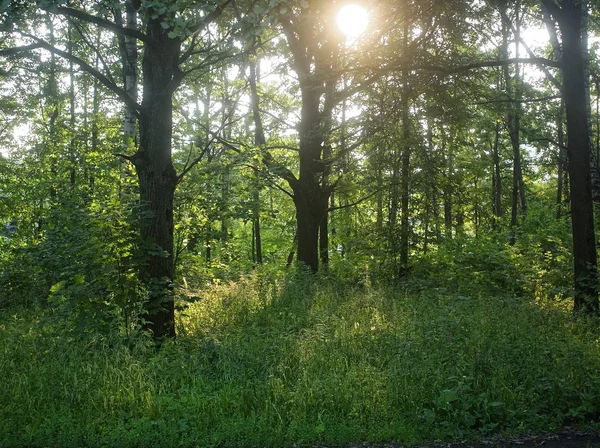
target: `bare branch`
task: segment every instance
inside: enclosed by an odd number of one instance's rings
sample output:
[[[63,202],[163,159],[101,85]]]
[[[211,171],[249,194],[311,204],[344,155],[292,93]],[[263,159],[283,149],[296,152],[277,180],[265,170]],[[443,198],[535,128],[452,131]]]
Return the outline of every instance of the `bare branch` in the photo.
[[[378,189],[366,196],[352,203],[330,208],[329,207],[328,212],[330,212],[342,209],[353,207],[369,199],[377,194],[383,190],[385,188],[381,187],[383,188]]]
[[[197,34],[206,28],[210,24],[220,17],[223,12],[228,5],[233,1],[231,0],[227,0],[222,4],[220,5],[214,10],[210,13],[200,22],[188,30],[193,34]]]
[[[113,155],[117,157],[119,157],[123,159],[133,163],[133,156],[129,156],[124,154],[118,153],[114,153]]]
[[[90,14],[83,11],[68,7],[59,7],[55,8],[44,8],[48,12],[74,18],[91,23],[114,33],[115,34],[133,37],[145,43],[151,43],[151,39],[143,33],[137,30],[120,26],[110,21]]]
[[[0,57],[6,57],[15,55],[19,55],[21,53],[28,52],[32,50],[41,48],[43,46],[37,43],[35,44],[27,45],[18,47],[14,47],[1,50],[0,51]]]
[[[531,58],[536,58],[535,54],[523,39],[521,35],[517,31],[512,23],[508,17],[504,9],[500,8],[500,13],[502,17],[509,26],[512,32],[515,36],[519,36],[519,41],[523,46]],[[540,64],[539,66],[547,78],[558,90],[562,92],[563,88],[562,84],[549,72],[545,65]]]
[[[526,103],[542,102],[551,100],[560,99],[563,97],[560,95],[553,95],[539,98],[523,99],[518,100],[514,99],[506,99],[490,100],[482,102],[474,103],[477,105],[482,105],[496,103],[515,103],[519,104]]]
[[[119,87],[102,73],[81,59],[73,55],[61,50],[42,40],[30,34],[21,32],[22,35],[35,41],[38,48],[42,48],[79,66],[80,68],[94,77],[107,88],[117,95],[132,111],[139,118],[141,106],[128,95],[126,91]]]

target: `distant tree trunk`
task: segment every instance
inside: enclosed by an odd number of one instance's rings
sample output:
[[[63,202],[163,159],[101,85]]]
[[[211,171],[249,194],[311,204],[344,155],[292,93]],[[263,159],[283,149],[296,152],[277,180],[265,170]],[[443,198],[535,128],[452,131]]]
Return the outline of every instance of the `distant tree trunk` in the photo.
[[[542,2],[559,24],[562,38],[562,55],[561,66],[564,84],[563,94],[566,108],[567,130],[567,154],[569,159],[572,227],[573,233],[574,265],[574,307],[576,311],[596,312],[598,308],[597,269],[597,261],[592,194],[592,186],[590,160],[591,149],[588,125],[589,121],[586,94],[585,71],[585,61],[582,34],[584,30],[584,17],[586,8],[581,2],[574,0],[560,0],[558,4],[551,0],[542,0]]]
[[[96,154],[98,150],[99,138],[99,125],[98,125],[100,101],[99,88],[99,80],[94,76],[93,83],[93,87],[92,92],[93,96],[92,103],[92,113],[91,136],[91,150],[93,154]],[[91,195],[93,193],[95,184],[95,167],[91,165],[89,174],[88,183]],[[96,45],[99,47],[101,36],[99,31],[97,35]],[[95,68],[98,69],[99,61],[98,55],[95,59]]]
[[[295,235],[294,235],[292,247],[289,252],[288,255],[286,262],[286,267],[288,268],[292,265],[296,250],[298,241],[298,232],[296,231]]]
[[[225,166],[221,178],[221,205],[220,209],[221,219],[221,224],[220,239],[222,243],[226,243],[228,241],[229,237],[228,218],[229,220],[229,198],[230,168],[227,166]]]
[[[259,147],[266,144],[262,120],[260,113],[260,99],[257,86],[260,79],[260,68],[259,61],[255,55],[250,61],[250,74],[249,81],[251,92],[251,100],[253,119],[255,127],[254,140],[255,145]],[[263,264],[261,231],[260,222],[260,184],[258,167],[254,169],[255,185],[253,192],[253,205],[252,218],[256,257],[255,262],[259,264]]]
[[[493,183],[494,215],[497,221],[503,217],[502,203],[502,183],[500,161],[499,148],[500,126],[500,122],[496,121],[494,142],[492,147],[493,161],[494,166]]]
[[[319,234],[319,248],[321,265],[324,269],[328,269],[329,261],[329,213],[327,209],[320,223]],[[328,144],[323,147],[323,159],[325,162],[323,169],[323,177],[322,184],[323,188],[327,188],[330,174],[330,161],[332,154],[331,148]]]
[[[511,78],[508,65],[504,66],[504,73],[505,87],[507,95],[514,102],[508,105],[507,122],[511,143],[513,150],[513,185],[511,219],[511,236],[510,243],[515,245],[516,239],[515,233],[518,220],[519,208],[523,217],[526,215],[526,200],[523,177],[520,144],[520,126],[521,106],[520,102],[522,95],[520,64],[515,64],[515,73],[513,78]],[[501,5],[503,38],[501,50],[502,58],[508,58],[508,46],[510,27],[504,5]],[[516,23],[514,40],[515,42],[515,57],[519,58],[520,20],[520,1],[516,2]]]
[[[135,37],[118,35],[118,39],[123,73],[123,81],[124,89],[127,94],[133,101],[137,102],[138,98],[138,71],[137,67],[138,55],[137,41]],[[122,148],[124,153],[137,146],[137,117],[135,111],[125,105],[124,111]],[[136,8],[131,0],[125,0],[124,5],[126,22],[126,27],[130,29],[137,29],[137,13]],[[121,166],[121,173],[122,193],[126,193],[125,185],[127,178],[132,176],[131,169],[127,160],[123,159]],[[121,10],[114,10],[115,23],[120,26],[123,26],[122,14]]]
[[[566,161],[566,155],[564,137],[563,121],[564,119],[564,101],[561,101],[559,112],[556,122],[557,130],[558,156],[557,197],[557,219],[560,219],[562,215],[562,209],[564,193],[563,194],[564,181],[565,183],[564,176]]]
[[[450,148],[447,148],[447,144],[444,137],[443,146],[444,150],[449,149],[445,157],[447,170],[443,194],[444,220],[444,228],[445,238],[449,240],[453,238],[452,223],[453,218],[452,211],[453,206],[452,201],[453,189],[452,180],[454,168],[454,157]]]
[[[585,91],[588,133],[590,141],[590,160],[591,172],[592,194],[593,201],[600,202],[600,159],[599,154],[600,148],[593,146],[593,134],[590,77],[591,79],[588,34],[588,23],[589,19],[587,7],[583,7],[581,40],[582,38],[582,54],[584,66],[584,79]]]
[[[435,236],[435,240],[437,245],[441,244],[442,240],[442,233],[440,221],[441,220],[440,215],[440,201],[438,189],[435,184],[432,189],[432,211],[434,219]]]
[[[69,145],[69,160],[70,164],[69,168],[70,176],[70,185],[71,189],[75,188],[76,180],[76,167],[77,163],[76,158],[76,132],[75,128],[76,124],[76,114],[75,77],[74,63],[69,60],[69,99],[70,117],[69,121],[70,131],[72,133]],[[67,27],[68,39],[68,53],[72,55],[74,41],[72,33],[72,25],[70,22]]]
[[[428,177],[425,187],[425,207],[424,230],[423,252],[428,253],[430,227],[432,203],[433,201],[432,195],[434,175],[434,171],[431,167],[431,161],[428,159],[427,166],[427,170],[431,173]],[[432,155],[435,149],[433,133],[433,120],[428,117],[427,124],[427,142],[428,154]]]
[[[57,75],[58,69],[55,53],[50,53],[50,66],[48,80],[46,87],[46,107],[47,111],[52,110],[49,120],[47,139],[45,145],[49,155],[50,163],[50,173],[51,177],[50,181],[49,194],[51,200],[55,200],[58,194],[57,190],[58,162],[57,146],[58,126],[57,120],[59,116],[59,88]],[[46,17],[46,22],[49,34],[49,42],[53,47],[55,44],[55,32],[52,17],[48,14]],[[40,230],[41,228],[41,220],[40,222]]]
[[[401,158],[401,216],[400,239],[400,267],[402,273],[408,268],[409,226],[409,188],[410,164],[411,142],[409,108],[409,99],[408,74],[404,72],[404,83],[401,95],[401,107],[403,134],[403,146]],[[406,28],[405,32],[409,31]]]
[[[378,163],[377,165],[376,171],[377,187],[377,204],[376,227],[380,234],[383,230],[383,173]]]

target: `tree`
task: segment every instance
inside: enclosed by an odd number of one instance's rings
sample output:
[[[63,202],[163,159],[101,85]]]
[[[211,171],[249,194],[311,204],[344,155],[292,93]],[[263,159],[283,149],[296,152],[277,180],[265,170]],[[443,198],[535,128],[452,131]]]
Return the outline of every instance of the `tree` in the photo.
[[[173,96],[188,72],[212,63],[208,55],[211,49],[203,46],[202,34],[222,13],[229,1],[217,3],[212,9],[204,10],[164,1],[143,2],[132,0],[125,5],[129,16],[132,8],[137,13],[145,31],[121,25],[107,18],[107,11],[84,2],[80,8],[60,6],[61,2],[40,2],[25,11],[19,2],[10,2],[5,27],[9,27],[12,33],[28,41],[28,45],[11,49],[3,54],[26,53],[40,47],[55,56],[64,58],[95,77],[124,103],[128,109],[139,121],[140,142],[134,155],[121,154],[122,158],[132,161],[138,175],[141,214],[140,237],[145,247],[146,259],[140,264],[139,276],[148,289],[146,327],[157,338],[175,335],[174,318],[174,301],[171,290],[174,277],[173,222],[173,200],[175,189],[180,178],[173,167],[172,154]],[[130,79],[123,89],[108,72],[102,73],[81,57],[65,51],[35,35],[29,33],[23,25],[33,15],[40,12],[65,18],[81,28],[92,25],[120,37],[136,39],[141,46],[143,55],[141,64],[143,95],[141,103],[136,102]],[[133,51],[125,51],[128,58],[133,55]],[[100,48],[93,48],[94,52],[100,52]],[[131,49],[132,45],[128,43],[125,48]],[[132,65],[132,61],[126,59],[127,64]],[[133,20],[128,17],[128,25]]]
[[[567,153],[569,164],[574,263],[575,284],[574,307],[576,311],[581,310],[591,312],[598,310],[597,261],[592,194],[592,184],[590,164],[591,144],[588,126],[589,122],[585,76],[586,70],[583,34],[586,29],[584,20],[587,14],[587,3],[574,0],[540,0],[557,22],[562,35],[561,68],[563,79],[563,95],[566,111],[567,133]]]

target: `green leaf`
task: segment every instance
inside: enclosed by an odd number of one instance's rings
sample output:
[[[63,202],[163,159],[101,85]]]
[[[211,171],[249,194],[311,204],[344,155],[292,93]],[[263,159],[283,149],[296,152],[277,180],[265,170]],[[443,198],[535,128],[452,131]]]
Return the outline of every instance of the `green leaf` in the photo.
[[[51,286],[50,291],[52,293],[56,293],[63,289],[64,287],[64,282],[60,281],[62,282],[55,283],[55,284]]]

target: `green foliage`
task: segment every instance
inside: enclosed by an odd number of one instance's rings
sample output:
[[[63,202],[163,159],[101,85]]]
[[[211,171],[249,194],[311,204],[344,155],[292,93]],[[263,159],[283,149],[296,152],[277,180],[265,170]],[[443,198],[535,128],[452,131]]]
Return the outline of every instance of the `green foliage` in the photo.
[[[473,238],[456,238],[443,244],[439,249],[422,256],[414,265],[411,275],[412,282],[415,286],[432,287],[442,292],[449,293],[457,293],[472,297],[490,297],[496,294],[507,294],[522,295],[525,278],[517,259],[518,255],[515,249],[506,243],[506,238],[502,235],[492,235],[487,237]]]
[[[597,341],[598,321],[575,320],[563,308],[541,307],[507,293],[483,298],[425,288],[412,294],[385,287],[354,286],[329,279],[316,281],[294,270],[284,277],[266,270],[239,281],[206,287],[178,318],[179,339],[165,342],[158,351],[143,339],[96,338],[78,342],[58,327],[43,325],[44,313],[21,310],[4,311],[0,316],[0,372],[5,381],[0,398],[5,405],[0,411],[0,446],[241,446],[277,446],[314,443],[343,444],[358,441],[412,443],[423,440],[465,438],[500,431],[537,430],[565,423],[583,422],[600,413],[600,352]]]
[[[87,333],[100,331],[105,334],[124,325],[129,331],[139,316],[141,291],[136,277],[137,255],[135,231],[136,224],[131,215],[119,201],[95,202],[85,205],[72,199],[56,205],[44,224],[46,229],[39,243],[30,247],[18,246],[1,252],[6,261],[0,275],[1,292],[0,303],[4,306],[36,304],[48,307],[53,312],[46,316],[52,324],[59,324],[76,331],[82,336]]]
[[[137,320],[140,309],[140,286],[137,281],[136,268],[140,254],[135,252],[139,246],[135,237],[136,222],[124,206],[118,201],[104,203],[94,202],[88,207],[72,204],[66,204],[54,211],[45,238],[36,248],[37,261],[45,275],[45,283],[50,285],[48,304],[57,314],[53,318],[64,324],[72,321],[82,330],[99,330],[105,333],[115,329],[118,324],[129,326]]]

